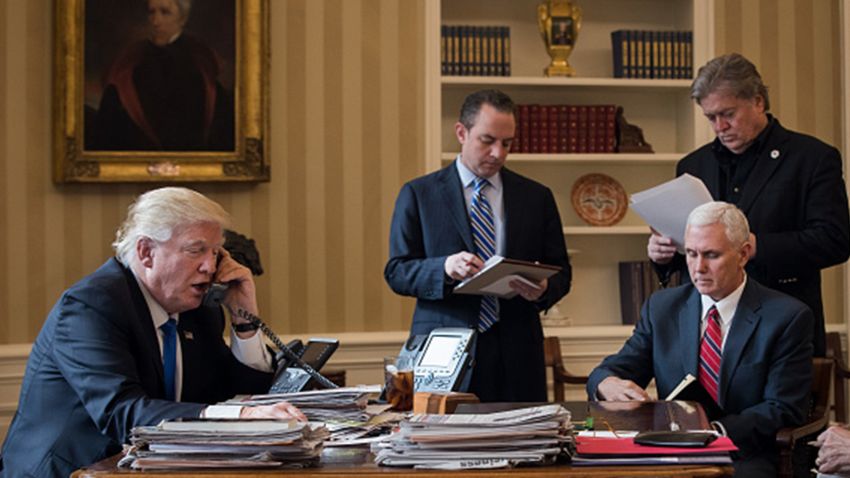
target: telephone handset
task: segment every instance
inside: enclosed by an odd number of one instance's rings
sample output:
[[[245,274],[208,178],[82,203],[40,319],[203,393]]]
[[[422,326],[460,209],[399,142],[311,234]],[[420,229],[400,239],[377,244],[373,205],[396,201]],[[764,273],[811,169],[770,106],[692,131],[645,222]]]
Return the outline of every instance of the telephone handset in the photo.
[[[309,349],[310,344],[298,352],[293,351],[291,347],[283,343],[280,339],[259,317],[239,308],[235,313],[258,327],[280,351],[287,362],[278,361],[278,366],[270,393],[280,393],[300,391],[309,382],[311,378],[323,388],[338,388],[338,386],[323,376],[312,366],[302,359],[302,355]],[[219,307],[232,283],[224,283],[212,282],[202,301],[202,305],[209,307]],[[334,346],[329,352],[324,354],[321,363],[316,362],[318,369],[323,365],[339,344],[335,341]]]

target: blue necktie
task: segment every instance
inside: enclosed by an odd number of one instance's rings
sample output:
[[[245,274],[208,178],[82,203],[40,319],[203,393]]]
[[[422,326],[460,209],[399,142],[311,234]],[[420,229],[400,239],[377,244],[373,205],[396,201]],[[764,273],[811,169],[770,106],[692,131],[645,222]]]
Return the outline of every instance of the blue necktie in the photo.
[[[474,183],[474,191],[471,203],[470,216],[474,241],[477,255],[485,262],[495,254],[495,230],[493,213],[489,202],[484,194],[484,190],[490,183],[484,178],[477,177]],[[484,295],[481,300],[481,306],[477,328],[482,333],[491,328],[498,320],[498,305],[496,297]]]
[[[176,327],[177,323],[174,318],[170,318],[159,327],[163,332],[163,354],[162,352],[163,361],[165,395],[166,399],[174,401],[176,398],[176,386],[175,382],[176,368]]]

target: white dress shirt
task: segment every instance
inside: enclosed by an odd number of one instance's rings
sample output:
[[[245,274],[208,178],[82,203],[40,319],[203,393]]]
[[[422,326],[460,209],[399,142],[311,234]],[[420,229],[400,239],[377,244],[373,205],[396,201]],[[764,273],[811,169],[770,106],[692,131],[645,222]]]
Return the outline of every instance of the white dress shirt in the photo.
[[[504,212],[503,199],[503,185],[501,179],[500,173],[497,173],[487,179],[490,186],[484,189],[484,194],[488,201],[493,212],[494,226],[496,235],[495,244],[496,255],[504,256],[505,244]],[[472,198],[474,194],[474,182],[477,176],[462,163],[459,154],[456,160],[457,168],[463,189],[467,214],[470,211]]]
[[[231,349],[233,354],[241,363],[258,370],[268,372],[272,371],[271,362],[271,356],[262,340],[261,333],[257,333],[249,339],[240,339],[231,326]],[[153,297],[142,282],[134,275],[147,304],[157,335],[160,351],[162,355],[164,332],[159,328],[171,317]],[[182,350],[180,338],[176,342],[175,397],[175,401],[181,401],[182,393]],[[174,319],[179,323],[179,314],[173,314]],[[240,409],[242,407],[234,407]]]

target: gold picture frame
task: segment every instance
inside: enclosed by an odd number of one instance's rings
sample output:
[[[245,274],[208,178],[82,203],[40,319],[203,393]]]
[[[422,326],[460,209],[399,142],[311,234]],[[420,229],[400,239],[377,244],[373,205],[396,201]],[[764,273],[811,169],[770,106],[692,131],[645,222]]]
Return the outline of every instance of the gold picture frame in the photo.
[[[268,0],[223,0],[233,3],[231,59],[232,108],[229,117],[233,136],[225,135],[230,146],[223,149],[196,147],[170,149],[162,146],[157,149],[140,147],[116,148],[99,148],[89,134],[96,129],[92,124],[110,124],[103,120],[93,123],[91,116],[106,110],[103,106],[93,111],[91,101],[87,102],[95,75],[87,71],[85,63],[87,6],[104,5],[93,0],[55,0],[54,153],[54,182],[59,183],[161,182],[248,182],[267,181],[271,178],[268,157],[268,89],[269,53]],[[210,99],[202,100],[205,111],[199,116],[212,117]],[[204,82],[206,94],[215,100],[231,96],[210,94],[209,84]],[[111,15],[116,4],[107,4]],[[221,86],[216,78],[213,93]],[[118,101],[123,101],[123,96],[112,94]],[[132,0],[143,7],[144,1]]]

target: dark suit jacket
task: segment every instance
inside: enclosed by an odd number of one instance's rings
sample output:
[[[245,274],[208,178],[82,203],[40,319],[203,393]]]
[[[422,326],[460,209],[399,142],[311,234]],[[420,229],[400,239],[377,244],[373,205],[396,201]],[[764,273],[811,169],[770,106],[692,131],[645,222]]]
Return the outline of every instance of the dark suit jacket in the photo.
[[[769,289],[749,278],[730,327],[723,351],[719,390],[719,403],[725,415],[719,419],[745,458],[770,449],[778,429],[801,424],[808,411],[808,399],[811,381],[812,335],[812,311],[796,299]],[[667,396],[688,373],[698,377],[701,309],[700,293],[690,284],[654,293],[644,305],[640,319],[632,335],[617,354],[608,357],[591,373],[587,386],[588,395],[594,398],[599,383],[608,376],[615,376],[632,381],[645,388],[654,377],[659,398]]]
[[[389,259],[384,272],[386,281],[396,293],[417,298],[410,334],[426,334],[438,327],[476,327],[481,303],[480,296],[454,295],[443,265],[448,256],[463,251],[475,251],[464,195],[456,164],[452,163],[438,171],[411,181],[403,186],[397,199],[391,225]],[[505,257],[560,266],[562,270],[549,279],[548,289],[539,302],[532,303],[518,297],[500,301],[501,350],[510,350],[513,358],[507,363],[505,379],[515,384],[516,396],[505,399],[545,399],[545,372],[543,357],[542,329],[538,312],[552,306],[570,290],[571,272],[559,214],[551,190],[540,184],[502,167],[505,242]]]
[[[142,293],[132,273],[113,258],[64,293],[50,313],[32,348],[27,365],[18,407],[2,449],[3,476],[66,477],[74,470],[119,452],[133,426],[156,425],[160,420],[181,417],[197,417],[206,405],[227,399],[238,393],[258,393],[267,391],[271,381],[271,374],[256,371],[238,362],[222,339],[224,319],[219,310],[202,308],[180,314],[179,327],[183,361],[182,402],[165,401],[161,356],[154,326]]]
[[[752,231],[757,237],[757,255],[747,263],[747,273],[762,284],[797,298],[810,307],[814,313],[814,352],[817,357],[825,355],[825,332],[820,270],[846,261],[850,255],[850,216],[845,185],[843,181],[841,156],[837,150],[813,137],[786,130],[774,119],[775,123],[766,138],[757,161],[747,180],[743,195],[738,206],[747,217]],[[719,193],[719,170],[714,151],[715,143],[709,143],[682,159],[677,166],[677,175],[688,173],[701,179],[716,199]],[[674,267],[682,269],[684,278],[688,277],[682,256],[677,256]]]

